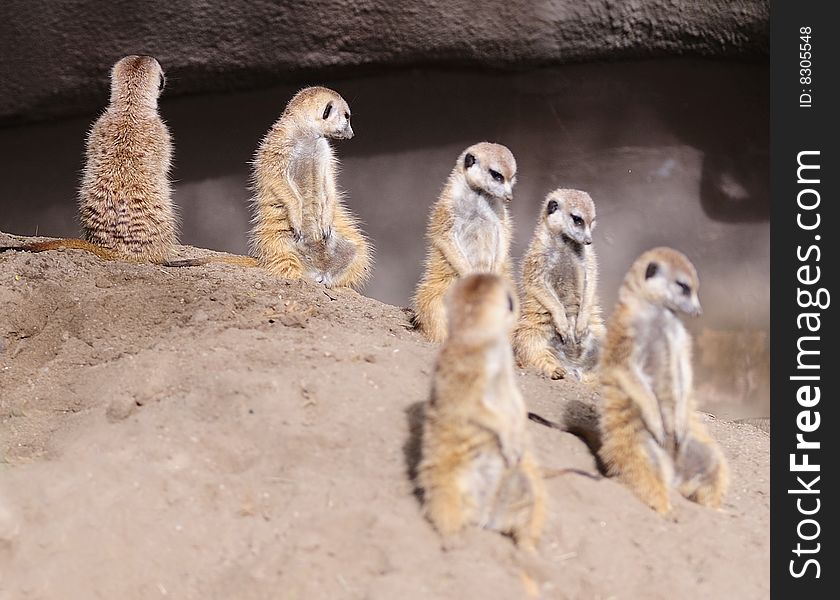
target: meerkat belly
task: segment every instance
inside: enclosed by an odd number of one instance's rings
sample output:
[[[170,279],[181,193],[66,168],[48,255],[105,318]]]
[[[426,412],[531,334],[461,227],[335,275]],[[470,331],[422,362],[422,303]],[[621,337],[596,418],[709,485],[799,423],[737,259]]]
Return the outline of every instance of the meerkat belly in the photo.
[[[576,317],[579,311],[582,299],[583,289],[583,277],[584,271],[582,266],[567,258],[556,261],[551,266],[550,277],[554,290],[565,309],[567,317]]]
[[[501,222],[494,214],[484,214],[484,211],[475,211],[458,220],[453,231],[454,240],[474,271],[479,272],[492,272],[495,266],[502,263]]]
[[[298,244],[299,254],[310,276],[315,282],[331,285],[338,277],[344,273],[356,257],[357,247],[335,231],[328,239],[303,239]]]
[[[310,237],[315,237],[319,230],[322,213],[327,202],[327,186],[325,181],[327,174],[327,164],[330,158],[328,142],[320,137],[315,143],[306,143],[295,149],[290,161],[288,169],[289,176],[301,197],[302,202],[303,232]]]
[[[657,399],[665,435],[665,449],[674,449],[676,442],[675,432],[676,414],[675,382],[672,376],[670,343],[666,336],[652,334],[647,336],[650,341],[643,347],[641,374],[652,390]],[[663,324],[654,322],[651,326],[651,331],[662,331]]]
[[[583,288],[581,279],[584,271],[568,256],[563,252],[552,253],[555,258],[548,263],[548,278],[557,297],[564,308],[567,319],[572,320],[576,319],[579,312],[582,296]],[[581,350],[561,337],[561,332],[556,331],[552,323],[552,328],[549,343],[556,351],[562,354],[568,359],[578,358]]]
[[[463,489],[468,490],[469,495],[477,510],[476,515],[477,525],[484,527],[488,526],[492,519],[499,488],[505,474],[506,468],[505,462],[500,453],[489,448],[484,448],[476,454],[465,473],[465,479]]]

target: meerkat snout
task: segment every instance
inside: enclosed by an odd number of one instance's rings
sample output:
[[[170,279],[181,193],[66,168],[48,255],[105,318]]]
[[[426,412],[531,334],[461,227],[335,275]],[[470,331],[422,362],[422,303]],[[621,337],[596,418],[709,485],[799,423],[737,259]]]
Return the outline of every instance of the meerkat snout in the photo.
[[[687,260],[680,256],[675,258],[667,265],[662,261],[651,260],[645,267],[644,281],[650,292],[651,299],[659,302],[673,311],[683,313],[696,318],[702,314],[702,309],[699,299],[699,279],[693,265]]]
[[[545,214],[549,229],[553,232],[563,235],[580,244],[588,245],[592,244],[592,232],[596,225],[594,204],[588,194],[575,190],[557,190],[550,198],[546,205]]]
[[[472,274],[454,285],[446,295],[447,315],[450,336],[458,338],[469,332],[470,338],[506,335],[513,329],[519,314],[519,304],[512,286],[500,277],[487,273]]]
[[[477,192],[481,192],[493,198],[499,198],[508,203],[513,199],[513,187],[516,182],[516,163],[514,157],[507,148],[494,144],[484,143],[475,146],[480,152],[467,152],[464,157],[463,164],[464,175],[469,186]]]
[[[351,139],[354,134],[350,121],[351,115],[347,103],[342,99],[333,99],[326,104],[321,115],[321,119],[323,123],[322,127],[324,136],[336,139]]]

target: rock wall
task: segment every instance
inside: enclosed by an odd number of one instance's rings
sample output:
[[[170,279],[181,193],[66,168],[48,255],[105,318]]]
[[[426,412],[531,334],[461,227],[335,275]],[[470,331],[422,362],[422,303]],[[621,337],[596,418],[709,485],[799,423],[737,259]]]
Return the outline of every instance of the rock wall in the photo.
[[[92,110],[101,106],[109,66],[124,54],[145,53],[157,56],[169,74],[169,95],[260,87],[314,76],[339,75],[365,67],[446,64],[504,68],[578,61],[684,54],[724,57],[759,57],[768,54],[768,0],[590,0],[512,0],[477,3],[473,0],[297,0],[286,1],[138,0],[89,1],[75,0],[3,0],[0,6],[0,125]]]

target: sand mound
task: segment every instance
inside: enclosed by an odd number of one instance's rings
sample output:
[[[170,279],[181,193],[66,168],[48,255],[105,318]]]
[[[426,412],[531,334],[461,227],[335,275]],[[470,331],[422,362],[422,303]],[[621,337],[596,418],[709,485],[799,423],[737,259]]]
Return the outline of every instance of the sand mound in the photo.
[[[406,312],[348,291],[328,291],[310,284],[274,279],[262,271],[218,265],[184,269],[102,262],[80,251],[0,255],[0,598],[357,598],[361,599],[518,598],[537,585],[545,598],[763,598],[769,594],[769,436],[754,426],[711,420],[708,425],[730,459],[733,483],[722,512],[709,510],[677,498],[670,518],[658,517],[617,482],[571,474],[549,478],[550,512],[539,561],[523,561],[509,540],[490,532],[471,531],[459,547],[442,552],[438,537],[420,515],[409,476],[416,453],[416,430],[436,349],[410,330]],[[530,409],[554,420],[587,417],[594,396],[588,388],[523,372],[521,385]],[[572,467],[597,474],[593,455],[578,437],[530,423],[538,457],[547,468]],[[0,246],[17,242],[0,233]]]

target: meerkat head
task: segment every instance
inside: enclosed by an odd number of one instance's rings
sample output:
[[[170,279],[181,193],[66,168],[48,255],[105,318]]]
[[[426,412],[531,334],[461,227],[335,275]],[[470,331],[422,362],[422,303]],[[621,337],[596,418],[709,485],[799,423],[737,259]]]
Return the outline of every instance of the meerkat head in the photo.
[[[150,56],[131,55],[121,59],[113,66],[111,76],[111,103],[118,106],[135,105],[157,108],[157,101],[165,86],[165,77],[162,67],[156,59]]]
[[[322,137],[338,139],[351,139],[354,134],[350,121],[351,117],[349,106],[342,96],[330,89],[316,86],[303,89],[294,96],[287,107],[286,112],[293,115],[298,125]]]
[[[699,280],[695,267],[685,255],[678,251],[665,247],[658,247],[644,253],[636,260],[626,278],[623,287],[652,304],[663,306],[671,311],[684,313],[693,316],[699,316],[702,311],[698,295],[699,289]]]
[[[477,192],[485,194],[491,197],[503,199],[508,203],[512,198],[512,191],[516,181],[516,162],[513,155],[509,149],[502,145],[486,142],[481,142],[466,149],[459,158],[456,170],[462,172],[465,179],[470,188]]]
[[[579,190],[567,189],[557,189],[550,193],[545,200],[543,214],[547,227],[552,233],[564,236],[580,244],[590,245],[592,241],[592,233],[596,224],[596,218],[594,202],[588,193]]]
[[[446,295],[447,317],[450,338],[477,344],[491,342],[498,339],[506,339],[517,322],[519,306],[517,297],[512,287],[500,277],[490,273],[477,273],[465,277],[454,284]]]

